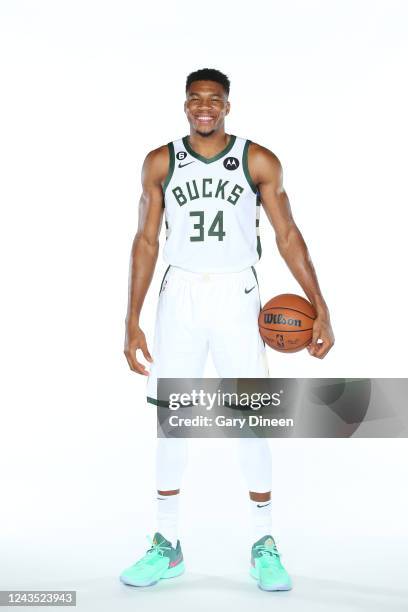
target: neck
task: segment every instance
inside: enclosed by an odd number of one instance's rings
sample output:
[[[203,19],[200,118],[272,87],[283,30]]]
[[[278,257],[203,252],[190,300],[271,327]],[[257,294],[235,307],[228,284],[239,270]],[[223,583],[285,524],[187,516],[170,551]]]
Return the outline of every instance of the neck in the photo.
[[[226,147],[229,141],[229,135],[226,134],[223,127],[218,130],[204,135],[190,128],[189,144],[199,154],[209,157],[217,153]]]

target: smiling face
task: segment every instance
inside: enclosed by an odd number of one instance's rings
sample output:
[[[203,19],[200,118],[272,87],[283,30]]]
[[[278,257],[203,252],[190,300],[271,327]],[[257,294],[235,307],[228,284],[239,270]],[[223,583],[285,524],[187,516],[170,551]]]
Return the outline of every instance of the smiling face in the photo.
[[[186,100],[184,106],[184,110],[191,127],[193,130],[203,136],[208,136],[223,127],[225,116],[229,113],[230,107],[226,93],[222,85],[214,81],[210,81],[202,80],[191,83],[186,95]]]

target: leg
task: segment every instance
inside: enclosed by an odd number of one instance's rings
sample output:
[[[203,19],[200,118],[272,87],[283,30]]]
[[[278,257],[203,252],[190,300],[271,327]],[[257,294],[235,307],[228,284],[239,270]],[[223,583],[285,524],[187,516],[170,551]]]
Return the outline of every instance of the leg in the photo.
[[[249,439],[243,438],[238,440],[240,461],[249,489],[254,542],[251,551],[251,564],[250,573],[257,581],[260,588],[267,591],[288,590],[292,589],[292,583],[289,575],[280,561],[280,554],[277,549],[275,541],[271,534],[272,530],[271,509],[271,457],[268,439]]]
[[[166,276],[166,283],[162,282],[157,311],[154,344],[152,354],[154,361],[151,365],[147,386],[147,399],[150,404],[158,405],[157,378],[201,378],[208,350],[208,343],[203,329],[194,320],[194,306],[189,286],[178,277],[174,269],[170,268]],[[179,498],[182,477],[187,459],[187,439],[158,438],[156,456],[157,518],[158,527],[152,542],[152,546],[138,562],[124,571],[120,577],[123,583],[135,586],[147,586],[156,584],[160,579],[179,576],[184,570],[184,563],[180,543],[177,537],[177,526]]]
[[[158,402],[157,389],[157,379],[161,377],[166,378],[200,378],[203,372],[208,351],[208,341],[205,332],[197,323],[194,305],[195,299],[190,283],[173,268],[170,268],[160,294],[157,314],[153,355],[154,362],[152,365],[148,382],[147,401],[153,404]],[[175,546],[178,540],[177,535],[178,511],[181,481],[187,462],[187,439],[173,438],[159,438],[157,442],[156,459],[157,509],[157,531]]]
[[[269,377],[269,372],[264,344],[259,334],[258,317],[261,306],[256,277],[252,268],[241,274],[233,277],[219,300],[219,311],[210,340],[210,347],[214,362],[219,376],[227,378],[260,378]],[[279,554],[271,534],[271,461],[269,445],[266,439],[238,439],[238,445],[240,461],[249,491],[255,541],[251,551],[251,575],[257,579],[259,587],[265,590],[287,590],[291,588],[290,578],[280,562]]]
[[[272,530],[271,509],[271,455],[268,440],[257,438],[240,438],[238,441],[238,453],[240,463],[249,491],[254,542],[266,535],[270,535]]]
[[[218,301],[218,313],[213,325],[212,333],[210,337],[210,348],[217,372],[220,377],[264,378],[269,376],[269,372],[265,348],[259,332],[258,321],[259,312],[261,307],[256,275],[253,269],[249,268],[241,273],[231,275],[225,283]],[[253,502],[270,501],[271,477],[271,465],[269,445],[266,439],[240,439],[238,444],[240,461],[250,492],[250,498]],[[216,288],[219,295],[220,289]]]
[[[179,498],[182,478],[187,462],[187,439],[173,439],[159,438],[157,442],[156,459],[157,508],[157,532],[162,535],[165,539],[171,542],[173,547],[176,547],[178,539]]]

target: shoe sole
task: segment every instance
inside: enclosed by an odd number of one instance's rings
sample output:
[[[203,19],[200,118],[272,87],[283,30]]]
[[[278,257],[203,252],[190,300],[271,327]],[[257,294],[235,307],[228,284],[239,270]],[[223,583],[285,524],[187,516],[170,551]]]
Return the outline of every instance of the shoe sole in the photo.
[[[253,578],[258,582],[258,586],[261,590],[270,592],[273,591],[288,591],[292,589],[292,585],[288,583],[286,583],[269,587],[265,587],[260,584],[258,575],[255,568],[251,568],[250,571],[250,576]]]
[[[134,582],[129,578],[125,576],[120,576],[120,580],[123,584],[131,586],[140,587],[145,587],[152,586],[158,583],[162,579],[168,579],[177,577],[183,574],[185,570],[184,562],[180,562],[177,566],[167,569],[162,576],[151,582]]]

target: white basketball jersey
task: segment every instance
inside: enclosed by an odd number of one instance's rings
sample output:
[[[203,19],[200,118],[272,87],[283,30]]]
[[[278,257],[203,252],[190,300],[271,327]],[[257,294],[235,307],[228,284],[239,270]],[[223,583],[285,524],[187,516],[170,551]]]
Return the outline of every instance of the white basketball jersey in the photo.
[[[166,228],[166,241],[163,253],[164,258],[167,263],[195,272],[237,272],[253,265],[259,260],[261,253],[259,234],[259,223],[260,199],[258,191],[249,174],[247,157],[250,140],[231,135],[228,144],[223,151],[211,158],[206,158],[195,152],[190,146],[188,136],[168,143],[170,158],[169,172],[163,185]]]

